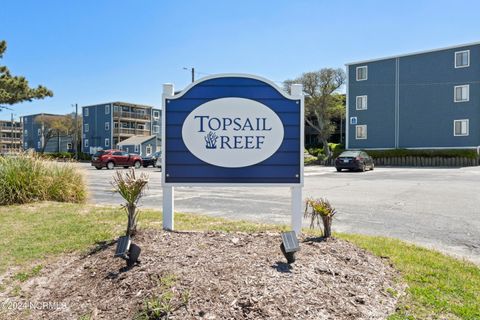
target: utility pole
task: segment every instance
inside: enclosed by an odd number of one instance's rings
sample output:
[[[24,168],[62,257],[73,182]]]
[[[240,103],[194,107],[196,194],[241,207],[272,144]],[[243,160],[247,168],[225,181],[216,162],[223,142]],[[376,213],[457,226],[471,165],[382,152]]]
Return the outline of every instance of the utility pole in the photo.
[[[75,124],[74,137],[73,142],[74,140],[74,149],[75,155],[74,157],[77,161],[78,159],[78,140],[77,142],[78,134],[78,104],[75,104]]]
[[[14,143],[14,116],[12,112],[11,115],[11,141],[10,152],[13,153]]]

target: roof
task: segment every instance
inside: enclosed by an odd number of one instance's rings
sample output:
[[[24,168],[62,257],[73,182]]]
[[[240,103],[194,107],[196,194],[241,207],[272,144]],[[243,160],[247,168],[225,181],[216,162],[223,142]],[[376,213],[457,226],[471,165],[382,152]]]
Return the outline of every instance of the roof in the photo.
[[[359,64],[372,62],[385,60],[398,58],[403,57],[416,55],[434,52],[452,49],[460,48],[469,46],[480,45],[480,42],[471,42],[473,43],[469,43],[457,45],[446,47],[428,50],[421,51],[410,53],[391,56],[380,58],[365,60],[347,63],[345,64],[346,66]]]
[[[143,143],[147,141],[152,139],[152,138],[156,137],[156,135],[152,135],[150,136],[134,136],[127,139],[118,143],[119,146],[126,145],[138,145]]]
[[[112,101],[114,102],[97,103],[97,104],[81,106],[82,108],[85,107],[89,107],[101,105],[111,104],[119,106],[135,107],[144,108],[150,108],[157,109],[156,107],[152,106],[145,105],[132,103],[123,102],[117,101]]]
[[[69,114],[58,114],[42,113],[36,113],[38,114],[33,114],[21,116],[24,117],[28,117],[45,116],[55,116],[62,117],[67,115],[71,115]]]

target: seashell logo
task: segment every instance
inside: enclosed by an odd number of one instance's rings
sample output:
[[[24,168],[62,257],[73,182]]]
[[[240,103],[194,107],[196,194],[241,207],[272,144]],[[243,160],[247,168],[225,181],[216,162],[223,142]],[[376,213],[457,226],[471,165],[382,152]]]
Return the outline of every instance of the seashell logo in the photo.
[[[283,142],[284,132],[283,124],[277,114],[265,105],[253,100],[242,98],[221,98],[204,103],[191,112],[187,117],[182,126],[182,138],[187,148],[199,159],[213,165],[230,168],[234,168],[250,166],[266,160],[275,153]]]

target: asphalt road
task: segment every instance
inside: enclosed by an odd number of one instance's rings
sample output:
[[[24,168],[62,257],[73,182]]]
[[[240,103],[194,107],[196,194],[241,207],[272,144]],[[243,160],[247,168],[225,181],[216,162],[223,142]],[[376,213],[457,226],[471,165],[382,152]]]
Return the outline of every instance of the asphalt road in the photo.
[[[480,167],[454,168],[377,168],[373,171],[363,173],[355,172],[347,172],[337,173],[333,167],[305,167],[305,178],[304,197],[326,197],[338,211],[333,224],[334,231],[386,236],[398,238],[442,251],[457,256],[464,257],[480,265]],[[175,210],[179,212],[198,213],[228,218],[241,219],[271,223],[290,223],[290,188],[241,187],[221,188],[196,188],[175,188]],[[113,171],[103,169],[99,171],[87,164],[78,164],[85,171],[90,192],[90,202],[97,204],[120,204],[123,200],[113,192],[110,183]],[[148,192],[140,204],[144,207],[162,209],[161,171],[151,168],[139,169],[149,173],[150,179]]]

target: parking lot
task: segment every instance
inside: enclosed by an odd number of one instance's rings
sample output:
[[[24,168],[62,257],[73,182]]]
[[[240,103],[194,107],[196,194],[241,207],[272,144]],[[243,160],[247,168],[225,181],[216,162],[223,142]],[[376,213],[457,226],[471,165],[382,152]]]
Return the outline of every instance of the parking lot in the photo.
[[[336,172],[334,167],[305,167],[305,178],[304,197],[327,197],[338,212],[332,228],[337,231],[394,237],[430,247],[480,263],[480,167],[454,168],[377,168],[373,171],[363,173],[355,172]],[[290,192],[288,188],[245,187],[213,188],[175,188],[175,206],[177,212],[198,213],[234,219],[242,219],[272,223],[290,223]],[[85,171],[90,193],[90,201],[96,204],[113,205],[122,203],[122,199],[111,191],[112,170],[97,170],[86,163],[78,164]],[[162,209],[161,171],[150,167],[138,169],[150,175],[149,189],[141,203],[142,207]]]

